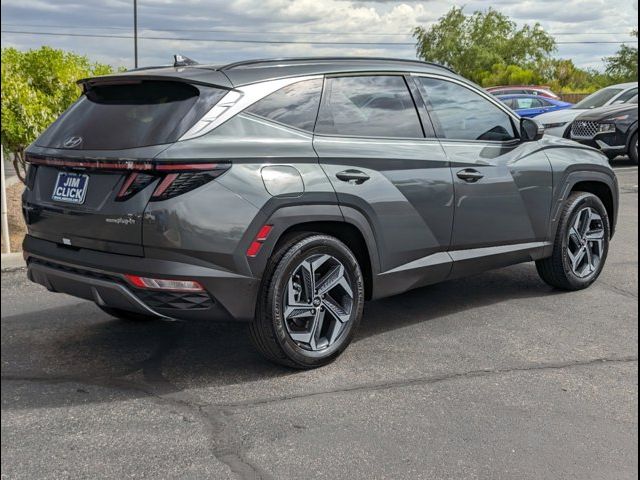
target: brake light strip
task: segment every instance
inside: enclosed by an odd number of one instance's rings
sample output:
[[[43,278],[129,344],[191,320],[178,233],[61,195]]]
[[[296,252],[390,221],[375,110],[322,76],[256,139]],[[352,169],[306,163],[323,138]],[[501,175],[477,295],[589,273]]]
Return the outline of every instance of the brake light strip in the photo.
[[[104,170],[119,170],[143,172],[156,171],[160,172],[197,171],[209,171],[228,167],[229,165],[225,163],[193,163],[136,161],[129,160],[111,161],[95,160],[65,159],[28,155],[26,159],[27,163],[37,165]]]

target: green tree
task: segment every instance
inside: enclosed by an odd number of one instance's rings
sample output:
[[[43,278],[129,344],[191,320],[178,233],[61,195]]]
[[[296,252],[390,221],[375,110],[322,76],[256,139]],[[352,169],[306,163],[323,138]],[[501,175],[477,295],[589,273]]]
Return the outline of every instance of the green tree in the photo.
[[[490,80],[498,68],[506,68],[517,65],[521,72],[511,71],[516,76],[525,75],[522,70],[535,71],[537,66],[549,57],[556,47],[554,39],[542,29],[538,23],[532,26],[526,25],[521,28],[507,16],[491,8],[486,11],[477,11],[470,15],[465,15],[462,8],[454,7],[434,25],[428,28],[417,26],[413,33],[417,41],[417,56],[425,60],[439,62],[452,68],[462,75],[478,83]]]
[[[612,81],[619,82],[638,81],[638,47],[632,47],[623,43],[617,52],[614,56],[604,58],[606,73],[611,77]],[[634,30],[630,34],[637,39],[638,37],[638,30]]]
[[[13,48],[1,49],[1,75],[2,87],[1,110],[1,142],[6,151],[13,154],[13,164],[20,179],[24,181],[25,164],[24,159],[24,150],[37,136],[79,97],[81,91],[75,82],[81,78],[110,73],[114,70],[110,66],[91,62],[84,56],[44,46],[38,49],[23,52]]]

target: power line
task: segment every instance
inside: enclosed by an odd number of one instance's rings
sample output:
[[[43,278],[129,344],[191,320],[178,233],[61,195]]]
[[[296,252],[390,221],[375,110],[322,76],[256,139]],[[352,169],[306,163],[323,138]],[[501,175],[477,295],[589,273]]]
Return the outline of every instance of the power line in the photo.
[[[336,32],[304,31],[306,32],[296,31],[263,31],[236,29],[200,29],[162,28],[139,26],[139,29],[149,30],[163,32],[185,32],[208,33],[247,34],[300,35],[328,35],[335,36]],[[25,28],[31,27],[77,29],[79,30],[92,29],[132,30],[130,27],[118,26],[91,26],[39,24],[12,24],[3,22],[1,25],[12,28],[16,27]],[[382,32],[378,33],[364,32],[344,32],[339,35],[352,36],[411,36],[412,32],[402,33],[398,33]]]
[[[374,33],[366,32],[342,32],[338,33],[334,32],[310,31],[267,31],[228,29],[201,29],[159,28],[148,26],[139,26],[139,29],[149,30],[163,32],[183,32],[212,33],[247,34],[251,35],[256,34],[291,35],[329,35],[334,36],[338,35],[349,36],[411,36],[413,33],[387,32]],[[108,26],[90,25],[86,26],[72,25],[32,24],[16,24],[1,22],[2,26],[13,28],[17,27],[24,28],[29,28],[33,27],[42,28],[59,28],[83,30],[89,29],[118,30],[126,30],[130,31],[132,27],[118,26]],[[618,35],[622,32],[591,32],[587,33],[573,32],[545,32],[550,35],[555,36],[576,36],[599,35]]]
[[[212,38],[176,37],[146,36],[138,36],[139,39],[148,40],[175,41],[209,42],[224,43],[259,44],[293,44],[316,45],[335,45],[358,46],[374,45],[397,46],[415,46],[415,42],[389,42],[369,41],[365,42],[361,41],[356,42],[352,41],[343,42],[339,41],[327,41],[285,40],[260,40],[246,39]],[[0,30],[1,33],[27,35],[60,36],[72,37],[95,38],[134,39],[133,35],[99,34],[85,34],[65,32],[44,32],[16,30]],[[623,44],[638,43],[638,40],[618,41],[597,41],[561,41],[555,43],[558,45],[577,44]]]

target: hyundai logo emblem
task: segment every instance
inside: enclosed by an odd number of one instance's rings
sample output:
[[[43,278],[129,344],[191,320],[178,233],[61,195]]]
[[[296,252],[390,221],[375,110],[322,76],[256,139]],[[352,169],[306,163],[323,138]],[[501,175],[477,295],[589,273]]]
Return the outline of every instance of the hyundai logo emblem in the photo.
[[[66,148],[74,148],[78,146],[82,143],[83,139],[82,137],[78,136],[73,136],[71,137],[70,137],[64,141],[63,146]]]

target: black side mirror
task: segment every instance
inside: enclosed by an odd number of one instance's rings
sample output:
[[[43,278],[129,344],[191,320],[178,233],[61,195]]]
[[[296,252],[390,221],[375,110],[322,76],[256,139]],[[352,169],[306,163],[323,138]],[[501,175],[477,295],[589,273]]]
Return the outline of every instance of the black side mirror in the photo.
[[[544,133],[544,127],[534,120],[529,118],[521,118],[520,123],[520,127],[521,137],[522,141],[538,141],[543,137]]]

